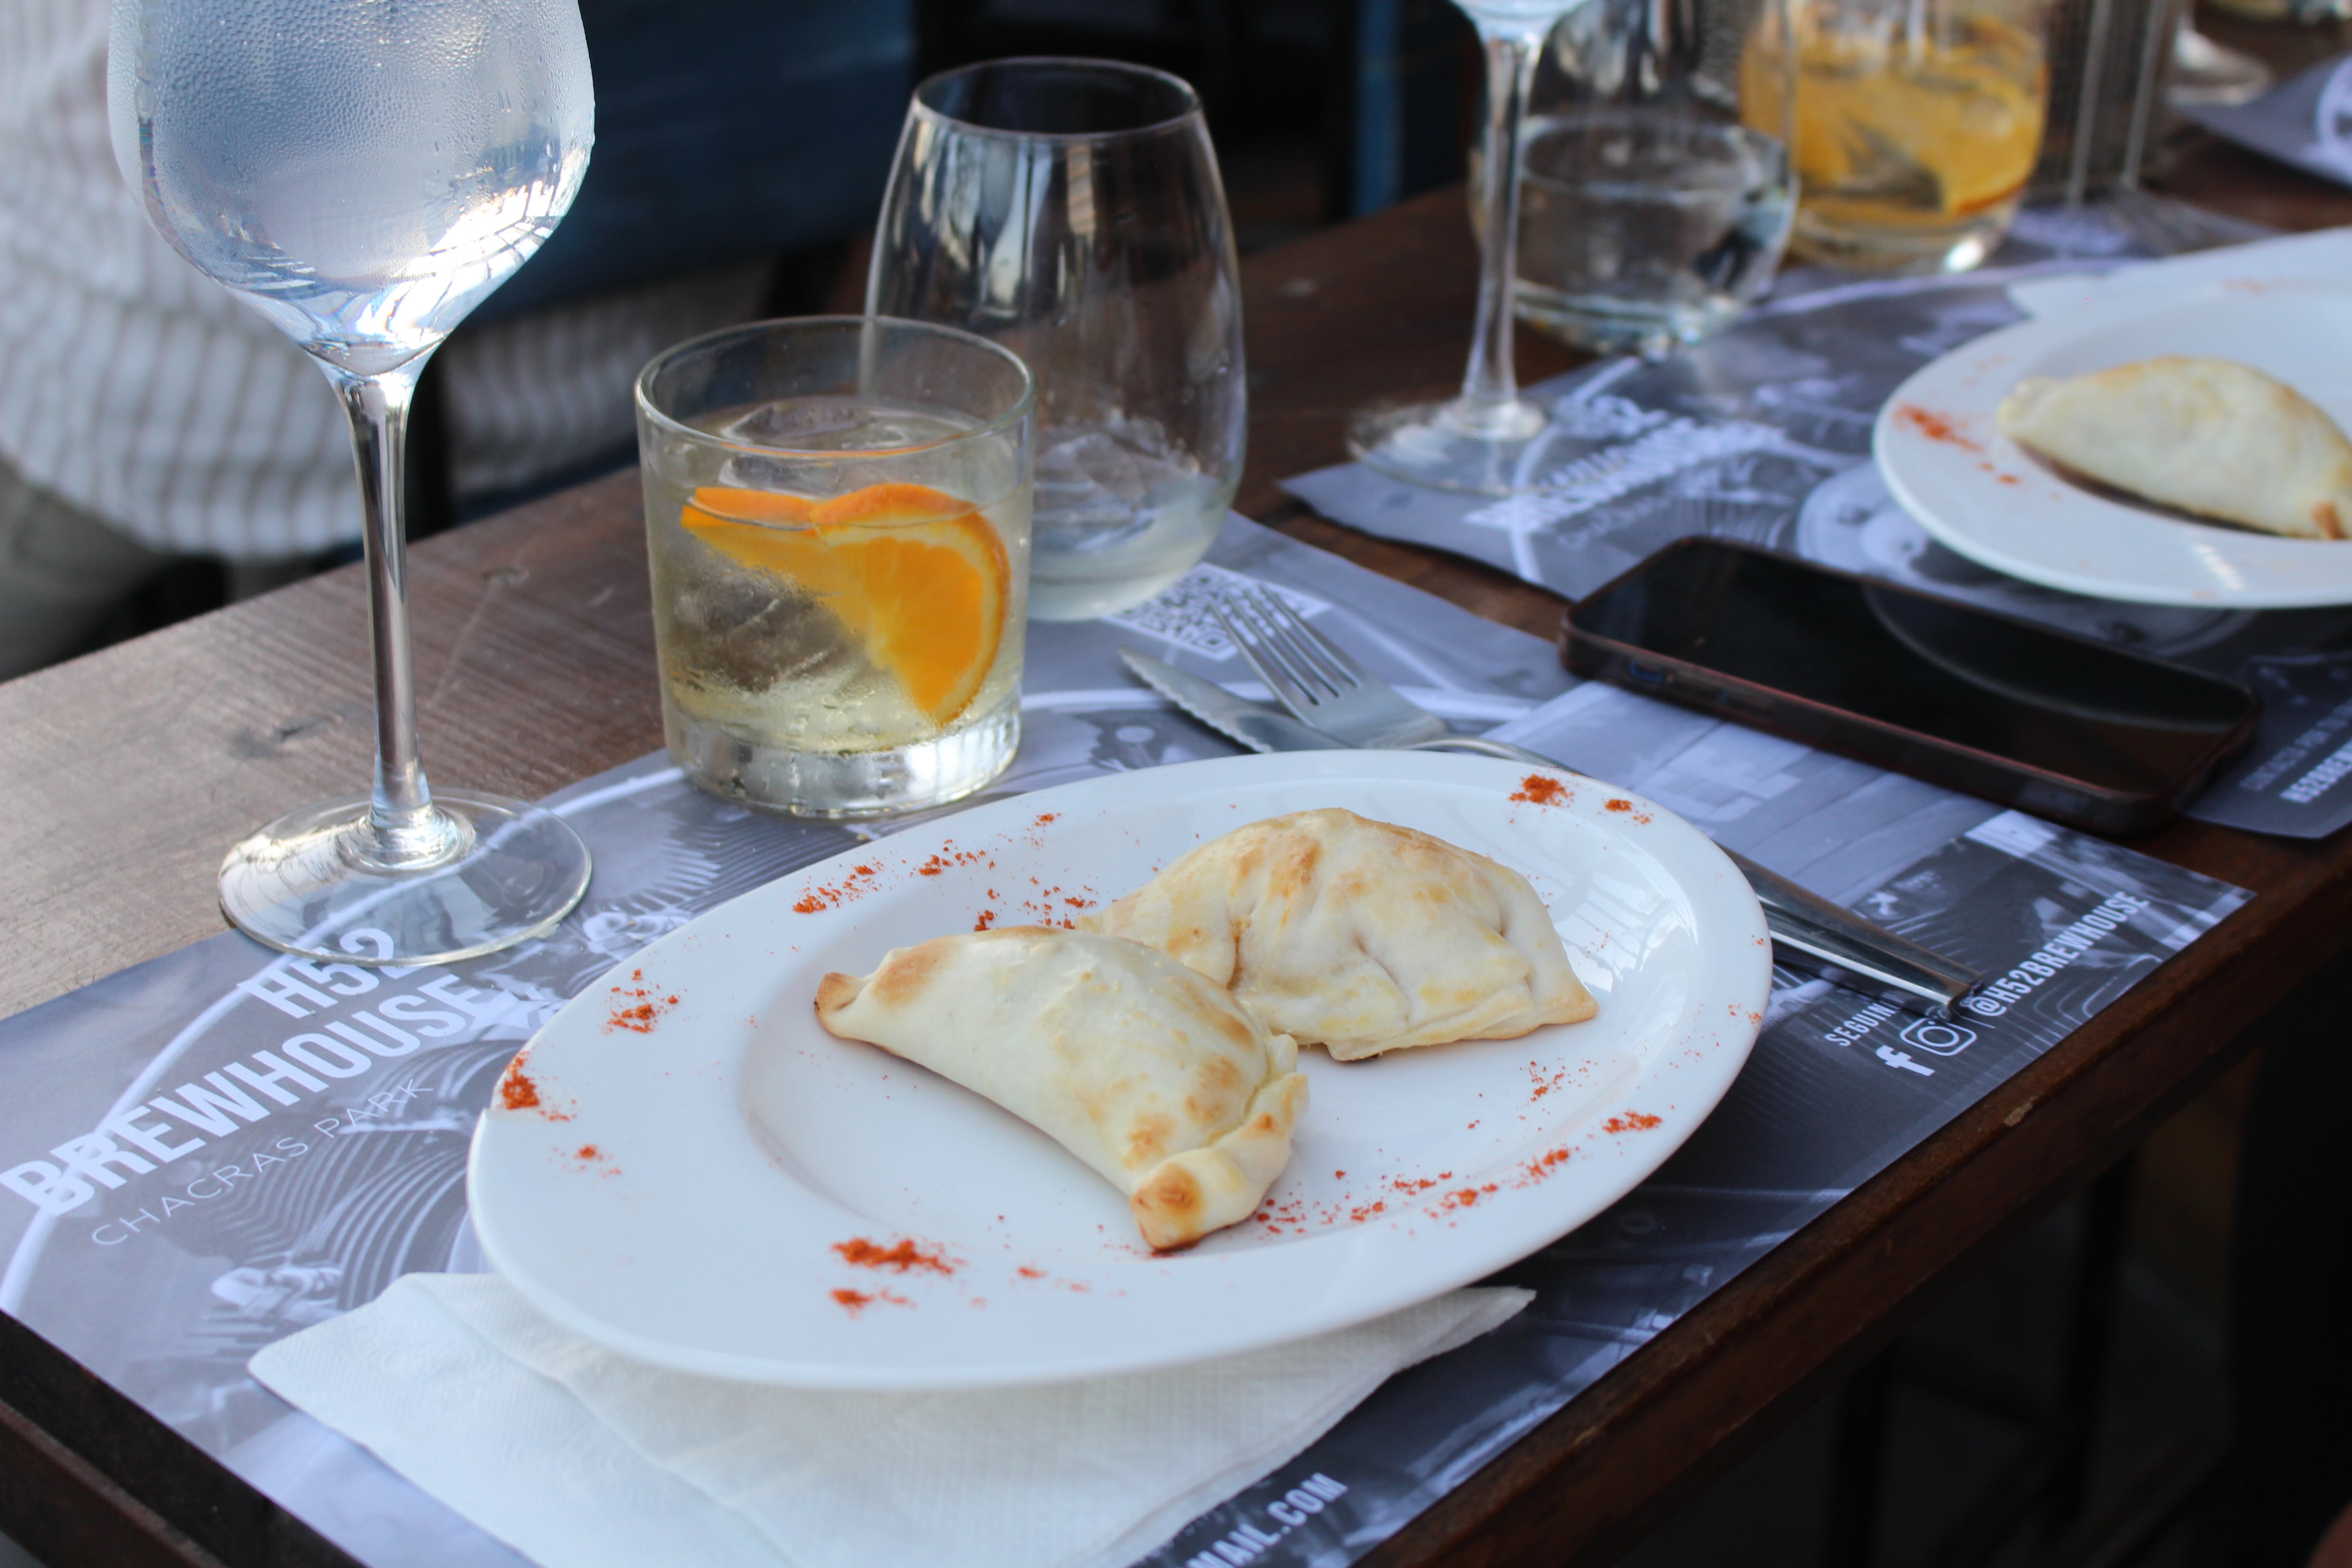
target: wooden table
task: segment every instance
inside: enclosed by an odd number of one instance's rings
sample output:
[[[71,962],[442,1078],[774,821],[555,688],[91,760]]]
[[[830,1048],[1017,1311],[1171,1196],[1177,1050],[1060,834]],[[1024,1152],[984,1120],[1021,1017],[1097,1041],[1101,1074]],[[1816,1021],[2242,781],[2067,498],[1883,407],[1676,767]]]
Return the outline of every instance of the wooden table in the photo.
[[[2352,943],[2352,839],[2295,844],[2185,822],[2140,846],[2159,857],[2257,890],[2253,902],[1975,1108],[1706,1300],[1373,1555],[1381,1568],[1603,1560],[1890,1339],[1948,1279],[2097,1173],[2248,1048],[2256,1023]],[[219,931],[212,881],[225,846],[293,803],[348,789],[368,775],[371,730],[363,584],[351,568],[0,688],[0,897],[12,939],[0,951],[0,1016]],[[431,774],[531,798],[660,745],[636,476],[626,472],[427,542],[413,557],[420,702]],[[1371,393],[1444,387],[1459,375],[1470,322],[1474,263],[1459,191],[1444,191],[1252,258],[1244,267],[1251,369],[1251,458],[1238,507],[1298,538],[1547,638],[1564,602],[1492,570],[1342,531],[1281,496],[1275,479],[1339,459],[1344,416]],[[347,1564],[341,1552],[13,1321],[0,1317],[0,1527],[58,1564]],[[2178,186],[2212,204],[2290,227],[2352,223],[2352,194],[2211,143],[2196,142],[2176,163]],[[1522,333],[1520,368],[1529,380],[1570,367],[1565,350]]]

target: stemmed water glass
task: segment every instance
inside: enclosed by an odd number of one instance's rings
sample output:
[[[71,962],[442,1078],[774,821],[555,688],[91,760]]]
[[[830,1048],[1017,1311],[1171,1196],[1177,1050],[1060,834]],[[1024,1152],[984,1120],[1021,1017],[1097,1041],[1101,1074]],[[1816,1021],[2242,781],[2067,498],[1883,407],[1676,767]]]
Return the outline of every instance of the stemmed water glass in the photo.
[[[1519,205],[1519,147],[1526,101],[1541,46],[1551,26],[1580,0],[1454,0],[1477,28],[1486,61],[1487,120],[1482,145],[1484,181],[1480,279],[1471,353],[1461,393],[1446,402],[1374,406],[1360,412],[1349,426],[1348,444],[1352,455],[1373,468],[1412,482],[1450,490],[1504,496],[1524,486],[1517,473],[1518,459],[1549,422],[1544,410],[1518,394],[1513,365],[1514,289]]]
[[[353,962],[413,964],[484,953],[548,930],[579,900],[589,874],[587,847],[560,817],[520,801],[476,791],[428,791],[420,760],[406,606],[401,475],[407,408],[426,358],[457,324],[541,244],[568,207],[584,174],[593,136],[593,98],[586,45],[575,0],[115,0],[110,53],[110,114],[118,162],[154,226],[186,260],[254,306],[318,360],[352,420],[362,493],[377,710],[373,790],[307,806],[277,820],[231,849],[219,878],[221,906],[236,925],[274,948]]]

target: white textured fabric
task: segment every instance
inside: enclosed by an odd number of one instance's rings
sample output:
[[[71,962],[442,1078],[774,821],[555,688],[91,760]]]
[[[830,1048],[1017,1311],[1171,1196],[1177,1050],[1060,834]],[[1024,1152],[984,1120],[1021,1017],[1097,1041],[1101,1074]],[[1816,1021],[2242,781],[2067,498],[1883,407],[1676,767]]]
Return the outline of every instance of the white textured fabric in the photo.
[[[459,496],[490,495],[535,483],[635,443],[634,391],[636,374],[655,354],[676,342],[760,315],[772,267],[762,258],[551,307],[461,332],[441,352],[453,486]]]
[[[2012,303],[2031,316],[2043,317],[2090,305],[2195,288],[2224,280],[2352,282],[2352,226],[2269,239],[2122,267],[2105,273],[2074,273],[2021,280],[2007,289]]]
[[[1531,1293],[1501,1288],[1464,1290],[1357,1328],[1220,1363],[1075,1384],[945,1394],[864,1394],[793,1391],[695,1377],[627,1362],[547,1323],[495,1276],[407,1275],[369,1305],[266,1348],[250,1363],[254,1375],[293,1405],[364,1446],[425,1490],[546,1568],[868,1568],[877,1563],[925,1563],[945,1568],[1118,1568],[1305,1447],[1394,1372],[1484,1334],[1524,1308]]]
[[[357,536],[361,518],[347,422],[322,375],[292,342],[184,261],[153,232],[115,166],[105,113],[105,58],[110,13],[105,0],[0,0],[0,451],[28,479],[157,548],[257,557],[311,552]]]

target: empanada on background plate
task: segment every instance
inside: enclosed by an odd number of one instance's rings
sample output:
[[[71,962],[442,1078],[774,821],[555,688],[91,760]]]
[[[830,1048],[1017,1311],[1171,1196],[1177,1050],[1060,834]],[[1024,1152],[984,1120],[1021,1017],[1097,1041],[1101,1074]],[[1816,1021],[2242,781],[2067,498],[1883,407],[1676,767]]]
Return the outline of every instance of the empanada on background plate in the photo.
[[[1328,752],[1213,760],[1096,779],[930,819],[744,895],[658,941],[573,999],[531,1042],[477,1130],[469,1171],[471,1218],[488,1258],[541,1310],[575,1331],[637,1359],[696,1373],[807,1387],[933,1389],[1059,1382],[1230,1355],[1349,1325],[1475,1281],[1593,1218],[1658,1166],[1719,1101],[1751,1049],[1769,994],[1771,951],[1761,912],[1738,871],[1704,836],[1660,806],[1602,784],[1479,757],[1391,752]],[[1511,1039],[1456,1042],[1349,1064],[1299,1051],[1312,1090],[1287,1165],[1258,1214],[1185,1251],[1156,1255],[1142,1246],[1122,1194],[1044,1133],[944,1078],[819,1026],[812,1004],[822,975],[870,973],[887,950],[972,927],[1066,921],[1133,889],[1192,847],[1248,821],[1325,805],[1420,829],[1519,870],[1546,903],[1599,1016]]]
[[[1873,450],[1890,493],[1938,542],[1983,565],[2048,587],[2137,603],[2254,609],[2352,604],[2352,542],[2277,537],[2145,505],[2122,493],[2075,482],[1997,430],[1993,411],[2018,384],[2032,377],[2071,378],[2160,356],[2187,355],[2233,361],[2281,381],[2352,432],[2352,284],[2240,281],[2122,292],[2111,305],[2092,304],[2000,330],[1953,351],[1913,374],[1879,412]]]

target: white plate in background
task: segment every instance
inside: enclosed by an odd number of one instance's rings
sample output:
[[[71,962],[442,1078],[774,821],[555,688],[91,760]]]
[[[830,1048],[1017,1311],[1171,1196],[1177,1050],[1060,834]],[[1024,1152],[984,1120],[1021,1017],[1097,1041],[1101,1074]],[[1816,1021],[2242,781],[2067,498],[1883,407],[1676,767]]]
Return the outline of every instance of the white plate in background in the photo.
[[[2133,296],[2008,327],[1951,352],[1913,374],[1879,412],[1873,451],[1891,493],[1929,533],[1954,551],[1995,570],[2056,589],[2139,603],[2228,608],[2301,607],[2352,603],[2352,542],[2298,540],[2190,521],[2075,485],[1994,429],[1993,410],[2017,383],[2030,376],[2070,377],[2163,354],[2234,359],[2289,384],[2352,432],[2352,288],[2315,283],[2215,283],[2151,298]]]

